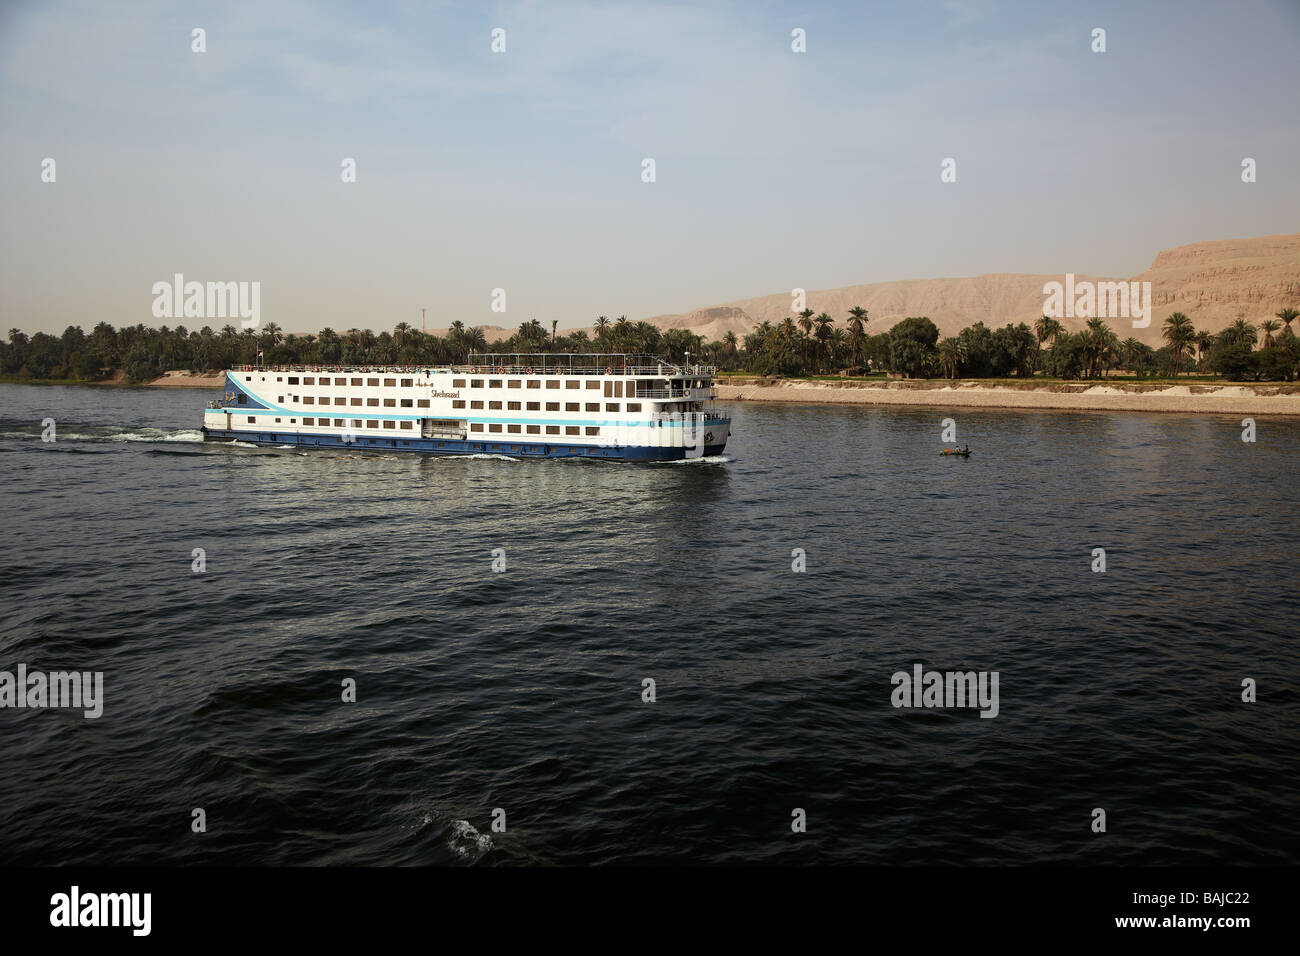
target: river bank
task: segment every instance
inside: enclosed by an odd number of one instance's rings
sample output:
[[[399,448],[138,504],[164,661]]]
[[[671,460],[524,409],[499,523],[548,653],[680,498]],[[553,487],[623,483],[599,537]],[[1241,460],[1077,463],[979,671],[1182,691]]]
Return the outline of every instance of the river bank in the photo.
[[[1300,387],[1293,385],[1186,385],[1050,383],[991,384],[936,381],[843,382],[789,380],[762,381],[751,379],[743,383],[716,385],[720,401],[787,402],[791,403],[911,405],[948,407],[1011,408],[1093,411],[1135,411],[1185,413],[1300,416]]]

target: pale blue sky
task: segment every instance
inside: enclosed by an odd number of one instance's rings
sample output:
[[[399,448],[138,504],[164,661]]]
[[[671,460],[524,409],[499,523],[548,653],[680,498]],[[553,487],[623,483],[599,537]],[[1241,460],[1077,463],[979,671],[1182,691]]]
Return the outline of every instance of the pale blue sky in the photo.
[[[638,318],[791,289],[990,272],[1137,274],[1160,249],[1196,241],[1300,231],[1300,1],[1221,3],[680,3],[268,3],[13,3],[0,10],[0,309],[4,328],[59,331],[69,324],[153,324],[151,285],[180,271],[190,280],[261,281],[263,319],[296,331],[418,324],[422,305],[438,330],[452,320],[513,327],[530,318],[577,326],[603,313]],[[1258,183],[1239,181],[1243,156],[1258,160]],[[938,164],[957,158],[958,183],[941,184]],[[358,183],[340,182],[342,158],[356,157]],[[192,27],[207,29],[207,53],[190,52]],[[41,160],[56,159],[58,183],[40,183]],[[807,30],[807,54],[790,52],[792,28]],[[507,289],[507,314],[489,311],[494,287]],[[1090,52],[1090,32],[1107,29],[1107,53]],[[641,158],[656,159],[657,183],[641,182]],[[507,30],[507,52],[490,52],[492,28]]]

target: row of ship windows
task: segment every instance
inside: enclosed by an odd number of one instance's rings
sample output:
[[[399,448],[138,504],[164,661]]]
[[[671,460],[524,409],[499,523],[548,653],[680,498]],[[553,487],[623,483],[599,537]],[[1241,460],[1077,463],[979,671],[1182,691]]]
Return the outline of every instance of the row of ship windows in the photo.
[[[406,421],[351,420],[350,427],[358,429],[362,428],[396,430],[414,430],[414,422]],[[548,435],[574,435],[599,436],[600,430],[599,426],[563,426],[563,433],[560,426],[546,424],[544,433]],[[535,425],[505,424],[504,431],[510,434],[543,434],[543,426]],[[497,423],[489,423],[486,428],[482,423],[470,423],[470,432],[502,433],[504,425]],[[330,427],[331,419],[325,418],[303,418],[302,422],[304,426],[315,426]],[[349,427],[349,419],[332,419],[332,425],[337,428]],[[257,424],[256,416],[248,416],[247,420],[249,424]],[[297,424],[297,420],[291,417],[288,424]],[[274,423],[281,424],[282,418],[276,418]]]
[[[350,386],[381,386],[381,378],[342,378],[289,376],[286,384]],[[577,389],[583,386],[590,390],[601,389],[601,381],[590,379],[582,381],[571,379],[563,382],[566,389]],[[503,388],[503,379],[488,380],[480,379],[470,379],[467,384],[471,388]],[[623,381],[606,382],[606,395],[613,393],[613,397],[622,397]],[[506,388],[517,389],[523,387],[523,379],[504,380]],[[544,381],[546,389],[559,389],[561,385],[560,379],[549,379]],[[383,378],[382,387],[397,387],[400,379],[392,378]],[[526,382],[526,388],[537,389],[542,387],[542,380],[531,379]],[[466,388],[467,379],[453,379],[452,388]],[[413,387],[414,379],[401,378],[400,387]],[[285,382],[284,377],[277,377],[276,382]],[[431,380],[420,384],[438,384]],[[252,381],[252,376],[246,376],[246,381]]]
[[[504,410],[522,410],[541,411],[542,402],[498,401],[486,401],[487,410]],[[430,408],[430,401],[426,399],[382,399],[383,407],[398,407],[413,408],[413,401],[421,408]],[[601,412],[601,402],[569,402],[564,404],[563,411],[576,412],[580,411]],[[620,412],[622,405],[616,402],[604,404],[604,412]],[[317,404],[313,396],[291,397],[305,405]],[[561,402],[545,402],[545,411],[561,411]],[[469,409],[485,409],[484,400],[472,400],[468,402]],[[642,403],[627,403],[626,411],[632,413],[642,411]],[[464,409],[468,406],[466,400],[452,400],[452,409]],[[377,398],[364,399],[364,406],[379,407],[381,400]],[[350,400],[342,397],[335,397],[332,402],[336,406],[346,406]],[[350,398],[351,406],[363,406],[363,398]],[[319,399],[319,405],[330,405],[330,399],[323,397]],[[283,404],[286,396],[278,396],[278,403]]]

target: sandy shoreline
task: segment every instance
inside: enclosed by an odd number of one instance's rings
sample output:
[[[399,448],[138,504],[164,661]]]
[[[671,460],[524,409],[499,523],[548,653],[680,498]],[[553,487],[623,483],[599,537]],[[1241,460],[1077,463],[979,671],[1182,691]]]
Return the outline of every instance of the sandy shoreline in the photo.
[[[1209,414],[1277,415],[1300,416],[1300,393],[1294,386],[1224,385],[1220,386],[1182,385],[1163,387],[1096,384],[1086,385],[1022,387],[976,384],[924,382],[853,383],[780,381],[766,384],[717,385],[718,401],[747,401],[834,404],[864,404],[1092,411],[1131,411]]]
[[[225,381],[225,372],[208,375],[193,374],[186,372],[169,372],[162,377],[143,384],[150,387],[201,388],[221,388]]]

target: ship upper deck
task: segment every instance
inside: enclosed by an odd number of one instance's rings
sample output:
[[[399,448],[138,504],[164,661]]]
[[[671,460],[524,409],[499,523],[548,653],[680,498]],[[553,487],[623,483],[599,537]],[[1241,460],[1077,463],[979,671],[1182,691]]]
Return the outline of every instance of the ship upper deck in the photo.
[[[629,376],[667,378],[712,378],[716,373],[716,366],[677,364],[654,355],[625,353],[470,353],[468,363],[444,365],[240,365],[230,366],[232,371],[273,371],[297,373],[394,373],[417,374],[427,372],[462,374]]]

